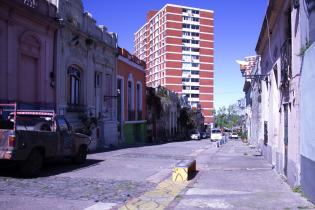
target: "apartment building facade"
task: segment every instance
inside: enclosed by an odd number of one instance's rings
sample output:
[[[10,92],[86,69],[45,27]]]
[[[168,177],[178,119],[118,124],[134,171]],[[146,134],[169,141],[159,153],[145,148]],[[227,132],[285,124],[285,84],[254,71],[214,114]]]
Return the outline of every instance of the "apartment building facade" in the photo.
[[[214,99],[213,95],[214,77],[214,34],[213,11],[183,6],[168,4],[158,11],[149,11],[147,15],[147,21],[135,34],[134,46],[135,48],[135,55],[146,62],[146,82],[147,86],[155,88],[161,86],[187,97],[190,106],[194,108],[201,108],[203,114],[205,118],[205,123],[209,124],[213,122],[213,103]]]

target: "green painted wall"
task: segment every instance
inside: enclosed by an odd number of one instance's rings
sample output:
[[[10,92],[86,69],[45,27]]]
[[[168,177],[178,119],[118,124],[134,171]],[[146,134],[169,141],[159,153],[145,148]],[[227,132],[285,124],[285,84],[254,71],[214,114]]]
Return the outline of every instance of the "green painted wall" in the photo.
[[[145,123],[135,123],[133,124],[124,124],[123,131],[123,132],[125,143],[129,144],[140,143],[145,143],[147,139],[147,124]]]

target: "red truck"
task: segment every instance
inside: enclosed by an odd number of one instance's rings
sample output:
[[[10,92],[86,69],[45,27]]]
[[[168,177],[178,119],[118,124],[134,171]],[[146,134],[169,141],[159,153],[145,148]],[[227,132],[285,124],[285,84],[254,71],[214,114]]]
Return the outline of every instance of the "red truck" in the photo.
[[[38,176],[40,174],[43,163],[45,159],[53,159],[70,158],[74,163],[81,164],[85,162],[87,155],[87,149],[91,139],[86,135],[74,132],[66,119],[62,116],[56,115],[54,111],[32,110],[19,110],[16,103],[13,104],[0,104],[0,160],[10,161],[17,163],[21,174],[30,177]]]

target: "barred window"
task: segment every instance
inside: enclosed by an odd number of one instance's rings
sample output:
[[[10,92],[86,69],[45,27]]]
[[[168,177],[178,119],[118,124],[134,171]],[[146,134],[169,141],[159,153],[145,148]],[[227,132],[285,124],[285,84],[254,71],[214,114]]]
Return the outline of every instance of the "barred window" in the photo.
[[[79,69],[75,66],[70,66],[68,69],[69,87],[69,95],[68,100],[69,104],[74,105],[79,105],[81,101],[81,73]]]

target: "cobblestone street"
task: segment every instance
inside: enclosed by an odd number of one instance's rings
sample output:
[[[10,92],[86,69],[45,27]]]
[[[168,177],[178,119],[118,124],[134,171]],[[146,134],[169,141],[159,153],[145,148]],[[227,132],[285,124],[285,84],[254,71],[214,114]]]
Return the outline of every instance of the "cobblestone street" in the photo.
[[[298,194],[293,192],[260,156],[252,149],[238,141],[230,141],[218,148],[216,143],[212,143],[208,140],[192,141],[171,143],[153,146],[147,146],[90,154],[87,163],[81,167],[74,166],[69,162],[47,163],[42,174],[39,178],[31,179],[24,179],[17,177],[14,171],[4,173],[5,168],[1,167],[0,188],[0,209],[43,209],[47,210],[54,209],[102,210],[111,209],[218,209],[255,209],[260,207],[264,209],[277,209],[305,207],[310,208],[314,207]],[[196,159],[198,173],[195,178],[190,181],[181,183],[172,182],[170,178],[173,166],[178,162],[190,158]]]
[[[97,202],[123,203],[131,197],[135,197],[140,196],[143,192],[151,189],[155,185],[148,182],[137,182],[126,180],[119,181],[115,180],[106,180],[82,178],[56,177],[43,177],[45,178],[28,179],[0,178],[0,195],[27,196],[41,198],[60,198],[74,200],[82,200],[84,201],[89,200]]]

